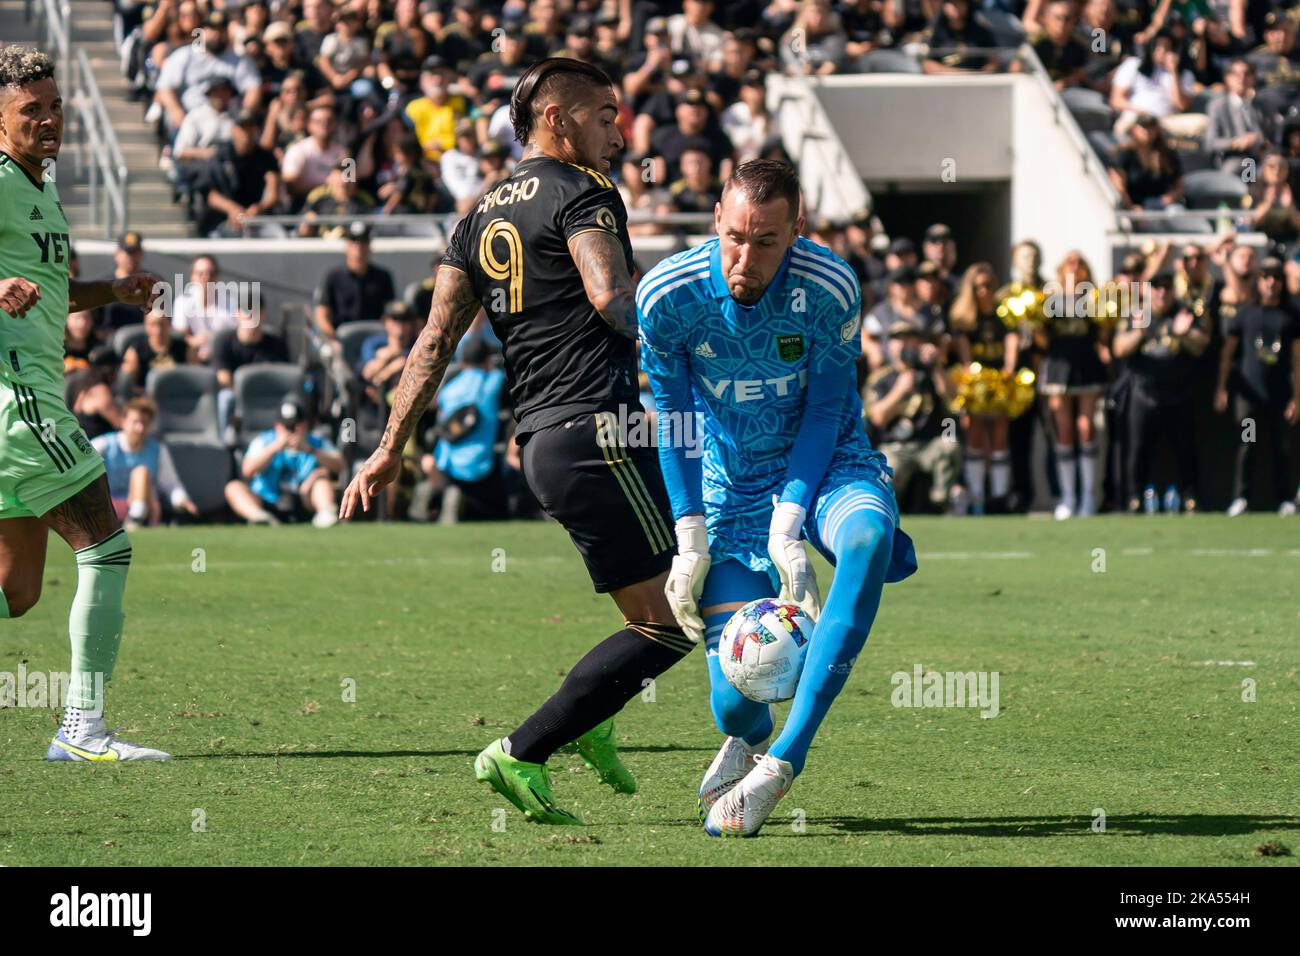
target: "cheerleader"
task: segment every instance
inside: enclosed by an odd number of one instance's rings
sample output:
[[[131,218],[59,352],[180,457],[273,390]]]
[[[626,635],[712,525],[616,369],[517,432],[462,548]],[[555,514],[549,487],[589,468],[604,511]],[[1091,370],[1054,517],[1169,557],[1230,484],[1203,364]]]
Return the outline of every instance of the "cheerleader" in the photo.
[[[1013,376],[1017,365],[1020,338],[1016,330],[1008,326],[997,314],[997,278],[991,265],[981,261],[966,270],[949,314],[953,348],[962,368],[967,368],[973,361]],[[1010,490],[1009,419],[1006,414],[985,414],[965,413],[961,419],[966,441],[964,471],[972,514],[984,514],[986,465],[991,498],[1003,504]]]
[[[1093,294],[1091,270],[1080,252],[1069,252],[1057,268],[1055,288],[1046,300],[1044,322],[1034,330],[1035,343],[1044,353],[1038,370],[1039,391],[1046,399],[1054,428],[1056,466],[1061,498],[1053,514],[1061,521],[1075,515],[1088,516],[1096,513],[1098,450],[1094,424],[1097,405],[1107,381],[1108,346],[1092,316],[1097,306]]]

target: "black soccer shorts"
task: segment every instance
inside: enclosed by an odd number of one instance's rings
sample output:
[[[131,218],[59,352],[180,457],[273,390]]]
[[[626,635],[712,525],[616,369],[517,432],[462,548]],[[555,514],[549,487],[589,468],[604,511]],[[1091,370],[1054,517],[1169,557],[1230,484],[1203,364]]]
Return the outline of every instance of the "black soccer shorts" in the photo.
[[[676,545],[669,500],[655,447],[627,448],[614,412],[585,413],[529,434],[520,449],[524,477],[542,508],[568,531],[589,570],[596,593],[606,593],[656,577],[670,568]]]

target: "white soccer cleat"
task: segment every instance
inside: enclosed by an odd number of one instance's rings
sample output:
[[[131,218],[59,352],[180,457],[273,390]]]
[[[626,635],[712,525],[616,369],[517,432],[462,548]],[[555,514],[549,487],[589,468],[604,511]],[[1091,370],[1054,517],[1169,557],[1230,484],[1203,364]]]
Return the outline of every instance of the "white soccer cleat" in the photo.
[[[1070,519],[1074,514],[1074,510],[1071,505],[1065,502],[1060,502],[1055,508],[1053,514],[1055,520],[1062,521]]]
[[[138,746],[116,738],[116,730],[85,735],[74,740],[67,737],[65,731],[61,729],[49,746],[45,759],[49,761],[115,761],[170,760],[172,755],[162,751]]]
[[[1228,517],[1236,517],[1246,512],[1248,507],[1248,503],[1246,499],[1240,497],[1233,500],[1226,511]]]
[[[1294,516],[1297,512],[1297,506],[1295,501],[1287,500],[1281,503],[1278,510],[1278,514],[1282,516]]]
[[[709,767],[699,787],[697,809],[700,820],[704,821],[715,803],[738,784],[752,769],[755,758],[766,753],[767,740],[752,748],[741,738],[728,736]]]
[[[714,803],[707,816],[704,825],[705,832],[710,836],[729,837],[748,837],[756,835],[781,798],[789,791],[794,779],[793,765],[767,753],[754,757],[755,765],[741,781]]]
[[[319,528],[328,528],[332,527],[338,523],[337,512],[333,510],[317,511],[313,516],[311,522],[314,527]]]

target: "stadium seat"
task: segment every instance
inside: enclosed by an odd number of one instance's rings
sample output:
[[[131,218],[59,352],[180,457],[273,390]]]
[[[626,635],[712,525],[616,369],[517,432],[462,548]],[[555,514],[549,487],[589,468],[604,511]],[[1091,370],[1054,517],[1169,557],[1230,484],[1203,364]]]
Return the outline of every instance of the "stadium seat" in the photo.
[[[1085,134],[1096,131],[1110,131],[1114,124],[1114,115],[1109,106],[1081,104],[1077,106],[1070,105],[1069,111]]]
[[[224,488],[234,473],[230,451],[223,444],[187,438],[167,441],[167,445],[180,480],[201,514],[205,515],[221,509],[225,505]]]
[[[1091,89],[1082,87],[1070,87],[1061,91],[1060,95],[1062,100],[1070,109],[1090,107],[1103,107],[1108,108],[1108,104],[1105,98],[1101,93]]]
[[[869,52],[861,57],[858,64],[860,72],[877,73],[906,73],[919,74],[923,72],[919,59],[915,56],[900,50],[890,49],[882,49]]]
[[[339,327],[337,332],[345,363],[350,370],[355,370],[360,360],[361,349],[365,340],[371,336],[384,333],[384,328],[381,321],[358,321],[347,323]]]
[[[993,35],[999,47],[1013,49],[1019,47],[1025,41],[1025,31],[1019,19],[1011,14],[999,9],[980,9],[975,12],[974,19],[985,26]]]
[[[1220,202],[1227,202],[1230,207],[1239,207],[1248,190],[1245,184],[1238,178],[1217,170],[1210,169],[1188,173],[1183,178],[1185,203],[1189,209],[1207,209],[1216,208]]]
[[[1086,134],[1089,142],[1095,152],[1105,165],[1109,167],[1114,165],[1117,157],[1118,146],[1114,136],[1110,131],[1095,130]]]
[[[281,401],[287,393],[301,393],[304,381],[304,372],[299,366],[286,363],[255,363],[236,369],[233,380],[236,401],[235,410],[239,420],[238,441],[241,448],[246,446],[257,434],[273,426],[277,418]]]
[[[1179,151],[1178,155],[1184,175],[1205,170],[1217,170],[1219,165],[1215,154],[1198,149],[1190,151]]]
[[[143,323],[136,323],[120,327],[114,333],[112,343],[113,350],[119,358],[123,357],[132,344],[138,341],[143,341],[148,337]]]
[[[219,444],[216,395],[217,389],[216,374],[212,369],[200,366],[183,365],[151,370],[146,380],[146,389],[158,406],[157,430],[159,434],[169,442],[179,437],[208,440]]]

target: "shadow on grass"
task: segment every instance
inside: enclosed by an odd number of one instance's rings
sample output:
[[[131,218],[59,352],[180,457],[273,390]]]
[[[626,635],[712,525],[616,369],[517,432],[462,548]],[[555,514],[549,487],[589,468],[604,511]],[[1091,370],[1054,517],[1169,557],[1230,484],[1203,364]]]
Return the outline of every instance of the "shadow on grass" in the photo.
[[[994,837],[1037,837],[1092,834],[1092,816],[1051,816],[1047,817],[984,817],[976,818],[942,817],[904,818],[810,817],[807,822],[813,826],[828,826],[836,830],[860,833],[890,833],[906,835],[952,835]],[[1300,817],[1277,815],[1176,815],[1135,814],[1131,815],[1107,815],[1105,821],[1107,834],[1150,835],[1217,836],[1250,834],[1261,830],[1300,829]]]

